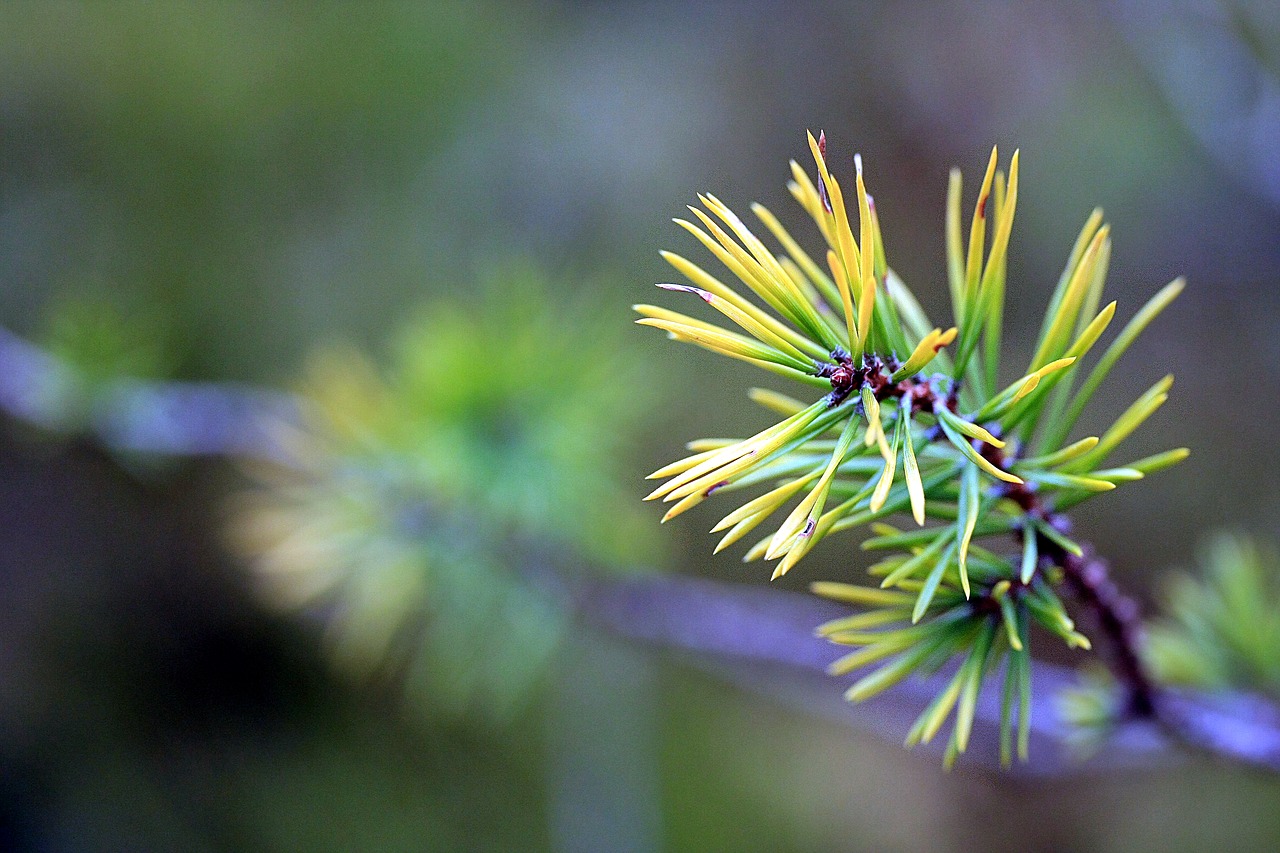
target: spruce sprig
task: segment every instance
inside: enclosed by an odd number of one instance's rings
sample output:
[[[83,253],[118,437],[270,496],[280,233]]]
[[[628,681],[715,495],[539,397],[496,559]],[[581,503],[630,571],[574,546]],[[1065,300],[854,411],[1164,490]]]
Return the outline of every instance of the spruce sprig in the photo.
[[[792,160],[789,190],[816,224],[827,248],[815,261],[768,210],[757,204],[751,210],[783,251],[776,253],[715,195],[700,195],[691,220],[677,219],[733,276],[733,287],[682,255],[662,254],[691,284],[660,284],[661,289],[697,295],[730,322],[728,327],[654,305],[636,305],[643,325],[822,390],[812,401],[754,388],[751,397],[784,419],[749,438],[692,441],[689,455],[649,475],[665,481],[645,499],[670,503],[664,522],[719,492],[759,491],[715,524],[721,550],[780,515],[744,559],[776,561],[772,578],[788,573],[822,539],[837,531],[869,525],[875,533],[862,547],[888,554],[869,569],[880,589],[837,583],[815,583],[813,592],[866,609],[818,628],[831,641],[858,648],[832,665],[832,673],[861,672],[846,696],[861,701],[916,672],[955,668],[947,687],[918,719],[906,742],[928,742],[954,714],[946,763],[966,749],[981,685],[1003,667],[1001,750],[1007,764],[1015,748],[1026,759],[1030,697],[1030,624],[1036,623],[1072,647],[1089,648],[1055,591],[1059,586],[1088,590],[1091,558],[1073,538],[1063,510],[1186,458],[1185,447],[1118,465],[1109,462],[1123,441],[1166,400],[1172,377],[1160,379],[1100,435],[1067,440],[1093,394],[1134,339],[1183,289],[1179,278],[1160,291],[1130,320],[1081,380],[1082,369],[1115,316],[1116,302],[1101,304],[1112,242],[1099,210],[1087,219],[1052,295],[1030,361],[1012,382],[1001,387],[1001,346],[1008,250],[1018,198],[1019,153],[1015,152],[1004,175],[993,150],[963,239],[960,172],[952,170],[946,199],[947,275],[955,324],[945,329],[931,322],[906,284],[888,267],[876,209],[856,154],[852,201],[828,167],[825,137],[808,135],[816,179]],[[883,519],[909,513],[917,529],[900,532]]]

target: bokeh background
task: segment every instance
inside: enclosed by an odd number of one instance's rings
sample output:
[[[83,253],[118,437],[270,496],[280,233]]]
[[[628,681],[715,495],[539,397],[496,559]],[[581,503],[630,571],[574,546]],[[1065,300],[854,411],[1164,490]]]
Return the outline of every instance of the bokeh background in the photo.
[[[70,351],[86,316],[147,344],[131,367],[138,374],[292,387],[311,348],[337,339],[379,354],[405,314],[473,298],[477,280],[515,258],[548,276],[545,312],[591,299],[594,319],[647,376],[648,415],[594,427],[623,434],[632,492],[690,436],[743,433],[766,422],[742,395],[760,376],[630,326],[629,307],[671,276],[657,249],[700,255],[671,219],[704,190],[741,209],[755,199],[798,224],[785,184],[788,158],[805,159],[804,130],[825,129],[837,168],[862,152],[893,265],[936,317],[945,317],[942,215],[947,169],[959,164],[974,181],[993,144],[1022,151],[1022,189],[1010,260],[1009,344],[1022,362],[1077,229],[1095,204],[1104,207],[1115,238],[1109,290],[1124,318],[1173,276],[1187,275],[1188,290],[1135,347],[1094,408],[1101,426],[1166,371],[1178,376],[1171,402],[1133,441],[1133,457],[1184,444],[1194,451],[1185,465],[1081,508],[1077,529],[1109,556],[1120,582],[1149,603],[1170,568],[1189,565],[1200,538],[1222,526],[1274,537],[1280,530],[1280,462],[1275,429],[1280,363],[1280,6],[1266,2],[642,2],[435,1],[414,3],[7,3],[0,7],[0,325]],[[265,607],[225,540],[226,502],[243,475],[219,460],[131,467],[85,439],[46,436],[6,419],[0,438],[0,847],[17,850],[1019,850],[1268,849],[1280,845],[1280,780],[1213,765],[1029,783],[958,770],[742,692],[685,665],[603,637],[570,636],[543,688],[505,726],[477,728],[416,715],[388,691],[353,685],[326,665],[315,625]],[[666,570],[763,584],[733,551],[711,558],[713,507],[655,531],[644,561]],[[795,580],[857,576],[861,557],[839,547],[817,551]]]

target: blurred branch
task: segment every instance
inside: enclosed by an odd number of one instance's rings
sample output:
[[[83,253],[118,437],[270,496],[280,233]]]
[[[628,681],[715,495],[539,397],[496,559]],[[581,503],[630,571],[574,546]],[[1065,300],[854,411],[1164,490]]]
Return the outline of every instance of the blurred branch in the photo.
[[[843,702],[837,680],[824,672],[840,650],[813,634],[816,625],[849,614],[846,607],[812,597],[773,589],[670,576],[581,580],[575,599],[584,619],[628,639],[669,650],[754,692],[768,694],[794,707],[890,739],[902,741],[916,713],[945,687],[948,671],[904,681],[862,706]],[[1239,694],[1197,694],[1161,690],[1158,699],[1158,723],[1137,721],[1119,726],[1099,753],[1082,762],[1075,730],[1060,717],[1052,698],[1076,681],[1071,670],[1038,661],[1033,671],[1032,763],[1014,769],[1033,776],[1081,770],[1100,771],[1162,764],[1176,759],[1175,740],[1213,755],[1280,773],[1280,708],[1264,700]],[[246,456],[279,458],[269,424],[298,419],[299,404],[288,395],[239,384],[156,382],[122,379],[97,389],[86,430],[110,450],[178,456]],[[68,398],[78,387],[71,368],[30,343],[0,328],[0,409],[17,419],[41,428],[65,431],[64,413],[75,408]],[[999,698],[987,690],[979,701],[970,761],[997,762]]]
[[[849,614],[848,608],[813,597],[780,590],[669,576],[594,581],[581,598],[582,613],[590,620],[630,638],[676,652],[750,690],[768,694],[796,708],[889,739],[902,741],[917,713],[944,688],[952,673],[944,670],[927,678],[907,679],[862,705],[846,703],[840,696],[841,680],[828,676],[824,668],[842,652],[814,634],[815,625]],[[1061,691],[1077,685],[1076,674],[1070,669],[1039,661],[1032,670],[1031,761],[1012,770],[1030,776],[1140,768],[1178,760],[1177,740],[1210,754],[1280,773],[1280,708],[1260,699],[1239,694],[1204,694],[1163,691],[1159,694],[1159,723],[1137,720],[1121,724],[1109,736],[1103,749],[1087,757],[1078,730],[1062,719],[1054,699]],[[973,746],[966,754],[966,762],[998,765],[999,696],[989,689],[979,700]],[[927,749],[943,750],[937,742]]]
[[[632,639],[675,651],[699,665],[757,693],[766,693],[792,707],[899,743],[903,741],[916,715],[945,688],[953,673],[947,669],[926,678],[909,678],[860,705],[843,701],[842,688],[857,679],[853,676],[838,679],[825,674],[826,666],[844,652],[813,633],[816,625],[849,614],[847,607],[797,593],[683,577],[669,576],[595,582],[581,602],[584,616]],[[1098,771],[1149,766],[1170,761],[1169,741],[1153,724],[1139,722],[1120,727],[1104,751],[1085,761],[1080,740],[1058,714],[1053,697],[1076,682],[1071,670],[1038,661],[1033,670],[1030,763],[1013,767],[1014,772],[1037,776],[1080,770]],[[964,763],[998,767],[999,697],[990,689],[979,699],[972,744]],[[945,738],[919,749],[941,754]]]
[[[291,396],[255,387],[225,383],[162,382],[120,378],[93,390],[86,401],[86,387],[78,380],[73,368],[7,330],[0,329],[0,408],[17,419],[56,433],[84,430],[112,451],[149,453],[173,456],[241,456],[275,458],[280,454],[267,426],[271,423],[297,419],[297,403]]]
[[[65,387],[69,382],[66,367],[40,349],[7,331],[0,328],[0,405],[12,416],[42,427],[51,427],[56,421],[48,399],[51,387]]]

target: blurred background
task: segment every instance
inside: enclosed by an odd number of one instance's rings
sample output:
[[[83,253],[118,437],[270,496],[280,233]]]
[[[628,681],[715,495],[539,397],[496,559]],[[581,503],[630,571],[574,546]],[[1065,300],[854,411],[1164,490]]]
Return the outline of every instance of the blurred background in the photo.
[[[657,250],[703,256],[670,219],[706,190],[740,210],[757,199],[808,236],[785,188],[788,158],[806,159],[805,129],[825,129],[836,170],[861,151],[893,264],[936,319],[946,318],[942,219],[947,169],[961,165],[973,186],[993,144],[1022,151],[1022,189],[1010,258],[1009,363],[1025,363],[1045,302],[1084,218],[1099,204],[1114,228],[1109,292],[1124,319],[1177,274],[1189,278],[1187,291],[1134,348],[1093,406],[1101,428],[1165,372],[1178,376],[1171,402],[1133,440],[1132,457],[1186,444],[1194,453],[1185,465],[1081,508],[1076,529],[1109,557],[1120,584],[1150,603],[1169,568],[1190,566],[1198,541],[1219,527],[1280,534],[1280,463],[1274,422],[1280,387],[1280,9],[1271,2],[928,3],[435,1],[414,3],[7,3],[0,7],[0,325],[103,375],[239,382],[293,390],[315,348],[342,343],[384,363],[405,318],[504,300],[502,270],[516,263],[543,283],[534,304],[553,336],[592,333],[626,369],[619,402],[579,413],[584,436],[608,433],[612,481],[648,523],[616,563],[760,584],[766,577],[736,549],[711,557],[717,505],[659,529],[640,476],[677,456],[689,437],[750,433],[769,421],[743,394],[765,377],[632,326],[629,308],[673,275]],[[937,762],[736,690],[686,665],[571,626],[515,711],[483,726],[422,711],[384,683],[350,678],[329,664],[323,622],[271,606],[226,532],[249,475],[221,460],[123,460],[77,432],[72,416],[51,433],[5,418],[0,432],[0,848],[18,850],[963,850],[1250,850],[1280,847],[1280,780],[1207,763],[1103,777],[1021,782]],[[856,579],[865,563],[857,550],[829,544],[786,580]],[[591,531],[553,517],[555,551],[598,558]],[[519,378],[538,356],[511,357],[501,327],[475,351]],[[574,370],[599,366],[599,348],[585,348]]]

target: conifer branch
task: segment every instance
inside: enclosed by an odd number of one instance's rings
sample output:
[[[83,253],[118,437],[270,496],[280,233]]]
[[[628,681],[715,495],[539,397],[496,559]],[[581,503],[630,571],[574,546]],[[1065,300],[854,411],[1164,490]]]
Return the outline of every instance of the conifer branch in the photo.
[[[583,620],[634,641],[671,652],[731,679],[746,689],[774,697],[791,706],[897,742],[904,736],[907,722],[943,687],[945,674],[906,680],[886,691],[880,704],[852,706],[840,701],[825,672],[835,654],[826,639],[814,635],[813,625],[845,616],[849,612],[837,603],[793,593],[691,578],[654,576],[636,578],[579,580],[573,597]],[[1083,764],[1076,751],[1077,733],[1055,708],[1055,697],[1077,683],[1071,671],[1038,660],[1032,671],[1032,761],[1016,767],[1021,774],[1048,775],[1160,764],[1178,760],[1177,746],[1182,743],[1210,755],[1280,773],[1280,705],[1236,691],[1159,690],[1160,728],[1138,721],[1123,722],[1109,736],[1106,749]],[[258,434],[262,424],[295,417],[299,405],[286,395],[247,386],[204,384],[195,387],[216,392],[205,398],[192,394],[192,385],[176,382],[149,382],[144,400],[169,414],[163,418],[139,413],[141,422],[162,425],[157,429],[137,430],[126,444],[115,431],[92,433],[111,452],[183,456],[242,456],[243,440],[209,441],[208,409],[191,401],[210,398],[228,403],[215,420],[227,438]],[[63,369],[50,354],[0,328],[0,409],[17,421],[44,429],[45,382]],[[986,693],[976,705],[974,759],[995,768],[1001,703]],[[560,583],[540,572],[536,583]],[[123,403],[103,404],[128,409]]]
[[[818,630],[832,642],[856,648],[831,666],[832,674],[864,673],[845,693],[849,701],[864,701],[912,675],[953,668],[950,680],[915,722],[907,744],[927,743],[953,719],[945,760],[949,766],[968,746],[981,685],[1004,672],[1000,752],[1004,763],[1028,756],[1032,677],[1030,625],[1037,624],[1073,648],[1091,648],[1055,592],[1064,585],[1094,617],[1113,649],[1110,660],[1130,692],[1128,711],[1145,718],[1155,713],[1155,697],[1136,648],[1136,614],[1067,532],[1069,508],[1182,459],[1185,448],[1116,468],[1103,467],[1108,456],[1167,399],[1172,377],[1155,382],[1105,433],[1064,444],[1071,426],[1129,344],[1182,289],[1179,281],[1165,288],[1127,325],[1077,389],[1077,372],[1116,315],[1115,302],[1099,309],[1111,252],[1110,231],[1097,213],[1087,220],[1047,308],[1032,359],[1015,382],[998,391],[1004,305],[1008,251],[1019,192],[1019,152],[1009,162],[1007,179],[993,149],[973,211],[966,247],[960,225],[961,179],[953,172],[947,195],[947,268],[955,328],[935,327],[888,264],[860,158],[855,154],[855,194],[849,202],[829,162],[827,139],[808,137],[816,181],[793,161],[791,189],[826,244],[827,272],[760,206],[752,208],[785,251],[777,255],[713,195],[698,196],[710,213],[691,208],[706,230],[681,222],[751,294],[743,295],[683,257],[673,264],[700,287],[660,284],[663,289],[698,293],[738,326],[740,333],[653,306],[636,306],[642,324],[663,328],[671,337],[829,389],[817,402],[784,407],[785,420],[746,439],[718,442],[649,475],[665,481],[645,498],[671,503],[664,522],[711,497],[772,482],[772,489],[728,513],[713,530],[729,529],[717,552],[777,515],[782,519],[743,559],[777,561],[771,578],[788,573],[826,536],[868,524],[875,535],[862,546],[889,554],[867,570],[881,588],[826,582],[812,584],[815,593],[874,611],[829,621]],[[1014,558],[988,540],[1010,534],[1022,549]],[[917,530],[901,531],[886,522],[909,509]]]

